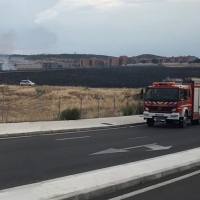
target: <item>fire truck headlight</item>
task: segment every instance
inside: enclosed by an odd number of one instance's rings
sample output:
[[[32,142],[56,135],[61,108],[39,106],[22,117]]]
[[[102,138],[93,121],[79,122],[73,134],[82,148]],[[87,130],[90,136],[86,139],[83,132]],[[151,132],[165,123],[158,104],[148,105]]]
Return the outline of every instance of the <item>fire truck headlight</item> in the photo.
[[[149,111],[149,108],[147,107],[145,107],[145,111]]]
[[[172,112],[175,112],[176,110],[176,108],[174,108],[173,107]]]

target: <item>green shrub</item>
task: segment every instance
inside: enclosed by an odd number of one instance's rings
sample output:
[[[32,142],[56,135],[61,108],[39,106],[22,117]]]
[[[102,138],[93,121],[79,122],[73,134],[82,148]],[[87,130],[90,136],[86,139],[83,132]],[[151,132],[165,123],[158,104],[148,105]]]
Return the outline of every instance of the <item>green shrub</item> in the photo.
[[[66,109],[61,112],[60,116],[60,120],[75,120],[80,119],[81,115],[81,113],[79,109],[75,108],[69,109],[71,108],[67,109]]]
[[[143,105],[140,101],[138,104],[130,106],[126,107],[128,106],[122,108],[123,115],[126,116],[138,114],[143,114]]]
[[[36,88],[36,91],[37,95],[42,95],[46,93],[46,91],[41,89]]]
[[[134,106],[129,106],[127,107],[123,107],[122,110],[124,116],[133,115],[135,110]]]
[[[135,107],[135,114],[143,114],[143,102],[139,102]]]

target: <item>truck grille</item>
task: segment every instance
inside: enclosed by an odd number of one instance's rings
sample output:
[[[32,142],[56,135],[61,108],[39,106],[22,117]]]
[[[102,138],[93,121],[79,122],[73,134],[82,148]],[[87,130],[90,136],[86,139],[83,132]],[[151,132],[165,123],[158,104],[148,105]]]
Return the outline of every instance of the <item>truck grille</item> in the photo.
[[[158,112],[162,112],[160,113],[165,112],[169,113],[167,112],[173,112],[171,110],[175,107],[171,107],[157,106],[148,106],[149,112],[156,112],[154,111]]]

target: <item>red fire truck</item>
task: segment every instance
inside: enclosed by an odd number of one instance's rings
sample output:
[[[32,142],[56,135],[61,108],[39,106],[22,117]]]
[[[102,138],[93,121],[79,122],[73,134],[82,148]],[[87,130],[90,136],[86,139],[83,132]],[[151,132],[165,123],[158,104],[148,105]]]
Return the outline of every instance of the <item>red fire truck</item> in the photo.
[[[147,121],[147,126],[153,126],[155,122],[175,123],[175,122],[179,123],[180,127],[185,128],[189,119],[192,124],[200,125],[200,78],[191,78],[191,77],[184,80],[178,79],[173,78],[173,79],[168,78],[160,82],[153,82],[152,85],[148,86],[145,91],[144,98],[144,111],[143,113],[144,117]],[[140,96],[143,97],[143,89]]]

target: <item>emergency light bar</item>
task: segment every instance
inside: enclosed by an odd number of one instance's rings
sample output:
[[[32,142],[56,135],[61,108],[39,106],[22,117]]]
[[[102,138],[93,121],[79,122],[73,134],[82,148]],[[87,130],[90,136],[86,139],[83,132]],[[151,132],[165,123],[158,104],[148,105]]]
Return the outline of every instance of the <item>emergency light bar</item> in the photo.
[[[153,86],[162,86],[163,85],[168,86],[175,85],[175,82],[153,82],[153,84],[152,82]]]

